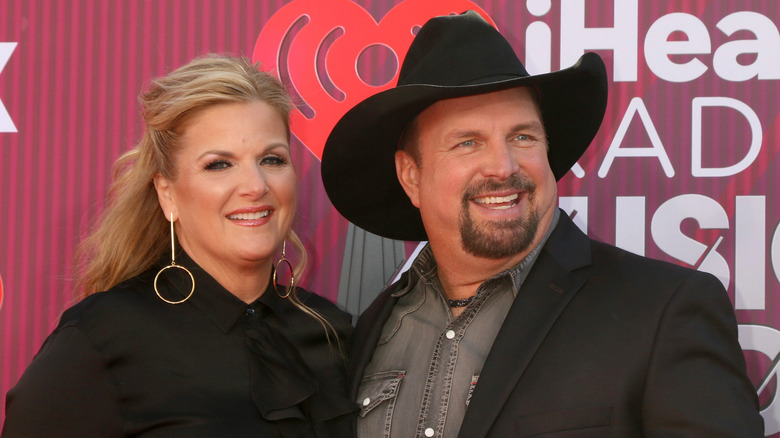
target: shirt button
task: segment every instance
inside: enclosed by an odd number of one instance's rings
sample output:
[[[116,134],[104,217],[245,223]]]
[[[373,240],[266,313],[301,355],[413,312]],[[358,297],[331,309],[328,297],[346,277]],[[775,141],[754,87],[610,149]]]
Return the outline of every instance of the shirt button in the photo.
[[[364,407],[369,405],[371,400],[369,399],[371,398],[365,398],[362,403]]]
[[[434,429],[430,428],[427,428],[424,432],[425,436],[428,437],[433,437],[435,433]]]
[[[448,339],[453,339],[455,336],[455,332],[452,330],[448,330],[445,335]],[[432,430],[431,428],[430,430]]]
[[[246,309],[245,313],[247,316],[251,316],[255,315],[255,309],[250,307]]]

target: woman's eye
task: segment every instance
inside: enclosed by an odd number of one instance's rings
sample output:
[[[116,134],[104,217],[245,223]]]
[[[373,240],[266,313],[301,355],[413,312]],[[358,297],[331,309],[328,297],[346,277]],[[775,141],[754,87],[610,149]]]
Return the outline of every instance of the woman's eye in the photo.
[[[218,170],[227,168],[231,166],[230,162],[226,160],[215,160],[210,162],[205,166],[205,170]]]
[[[275,155],[269,155],[261,159],[260,164],[263,165],[280,166],[286,164],[289,162],[287,158]]]

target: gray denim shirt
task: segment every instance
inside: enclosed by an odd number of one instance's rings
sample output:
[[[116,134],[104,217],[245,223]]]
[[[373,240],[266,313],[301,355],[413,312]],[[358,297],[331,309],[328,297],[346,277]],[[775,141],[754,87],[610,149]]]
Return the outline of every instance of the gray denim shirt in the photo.
[[[456,437],[459,430],[486,357],[513,301],[551,231],[558,222],[558,209],[542,242],[517,265],[486,280],[478,287],[475,298],[457,318],[453,317],[438,277],[436,262],[428,245],[422,250],[410,269],[408,286],[396,293],[398,300],[385,325],[372,359],[366,369],[359,390],[357,403],[362,407],[358,420],[358,438]]]

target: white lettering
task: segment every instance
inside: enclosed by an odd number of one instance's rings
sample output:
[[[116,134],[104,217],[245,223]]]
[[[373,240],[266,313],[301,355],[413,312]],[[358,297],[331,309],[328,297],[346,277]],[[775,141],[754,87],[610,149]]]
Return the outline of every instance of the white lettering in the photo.
[[[584,170],[578,162],[575,162],[571,169],[570,169],[574,176],[580,179],[584,178],[585,176],[585,172]]]
[[[738,11],[726,16],[713,26],[695,15],[684,12],[672,12],[662,16],[650,24],[643,42],[645,63],[654,75],[666,81],[680,83],[699,79],[709,68],[709,59],[716,76],[728,81],[745,81],[755,78],[766,80],[780,80],[780,31],[774,19],[753,11]],[[616,82],[637,82],[639,28],[638,0],[614,0],[613,27],[585,27],[586,11],[601,11],[606,0],[589,2],[586,9],[586,0],[560,0],[560,67],[565,68],[573,64],[585,51],[600,50],[612,50],[613,71],[612,80]],[[528,71],[535,74],[549,72],[548,61],[553,52],[547,47],[549,26],[541,21],[534,21],[526,29],[526,56],[531,67]],[[752,32],[756,38],[728,41],[715,48],[711,32],[715,27],[728,37],[742,31]],[[528,11],[539,18],[550,11],[550,0],[527,0]],[[740,55],[750,54],[751,64],[740,64]],[[671,38],[681,33],[683,38]]]
[[[669,178],[673,177],[675,172],[655,127],[641,98],[635,96],[631,101],[627,110],[610,145],[606,156],[599,169],[598,175],[601,179],[607,176],[613,162],[616,157],[654,157],[659,160],[666,175]],[[634,147],[620,148],[628,129],[634,113],[638,114],[649,137],[651,142],[652,147]]]
[[[730,282],[730,273],[728,265],[723,257],[715,251],[724,237],[721,236],[709,247],[683,234],[679,225],[686,219],[694,219],[701,229],[728,229],[729,225],[728,216],[720,204],[708,197],[696,194],[685,194],[670,199],[662,204],[655,213],[651,222],[651,234],[658,248],[667,254],[690,265],[695,266],[701,260],[697,269],[714,274],[723,284],[727,288]]]
[[[778,224],[775,229],[771,241],[770,251],[769,253],[770,257],[770,261],[776,280],[780,283],[780,224]]]
[[[588,233],[588,202],[589,200],[587,196],[571,196],[573,197],[560,196],[558,202],[559,207],[571,217],[573,222],[578,226],[583,233]]]
[[[780,79],[780,34],[771,19],[757,13],[744,11],[731,14],[722,19],[716,26],[728,36],[740,30],[749,30],[757,36],[755,40],[732,41],[725,43],[716,50],[713,59],[713,66],[718,75],[725,80],[734,81],[744,81],[757,77],[761,79]],[[757,53],[756,61],[749,65],[741,65],[736,58],[743,53]]]
[[[613,80],[617,82],[632,82],[637,80],[638,36],[638,0],[614,0],[614,28],[585,28],[585,0],[561,0],[561,39],[560,62],[561,67],[567,67],[574,64],[585,51],[590,50],[611,49],[614,53],[614,67]],[[598,10],[598,6],[592,4],[590,10]]]
[[[760,397],[765,389],[775,387],[769,383],[777,380],[776,376],[780,363],[777,359],[780,354],[780,331],[768,326],[745,324],[739,324],[738,329],[738,341],[743,349],[761,352],[766,358],[766,363],[771,364],[770,368],[766,371],[758,384],[757,393]],[[777,390],[771,389],[771,394],[768,401],[763,403],[761,412],[765,425],[765,436],[771,436],[780,431],[780,403],[778,403]]]
[[[642,256],[645,256],[645,237],[646,221],[645,217],[646,205],[644,196],[617,196],[616,201],[615,245],[623,249]]]
[[[525,66],[528,72],[532,75],[551,72],[552,38],[552,33],[550,27],[544,22],[538,21],[530,24],[526,30],[526,61]],[[550,0],[528,0],[526,5],[529,12],[536,17],[541,17],[545,15],[550,11],[552,6]]]
[[[0,101],[0,132],[16,133],[17,129],[13,122],[2,101]],[[0,42],[0,74],[2,72],[15,49],[18,43],[14,42]]]
[[[547,73],[551,72],[551,52],[552,40],[550,27],[542,22],[534,22],[529,25],[526,31],[526,61],[525,66],[529,74],[533,75]]]
[[[760,310],[765,309],[765,241],[766,219],[765,196],[737,196],[735,207],[735,262],[734,266],[735,290],[735,309]]]
[[[717,249],[724,239],[723,236],[719,236],[706,254],[697,268],[699,271],[711,273],[719,279],[725,288],[729,288],[730,278],[730,271],[728,263],[722,255],[716,251]]]
[[[761,148],[763,133],[761,123],[756,114],[749,106],[736,99],[725,97],[698,97],[693,99],[692,106],[692,157],[691,161],[692,173],[693,177],[721,177],[734,175],[746,169],[757,157]],[[725,167],[710,167],[706,168],[702,166],[702,110],[704,106],[711,107],[720,106],[734,109],[742,114],[747,120],[751,129],[752,136],[748,153],[738,163]]]
[[[698,18],[690,14],[682,13],[671,13],[660,18],[650,27],[646,35],[644,45],[645,57],[649,68],[656,76],[671,82],[685,82],[693,80],[702,75],[707,69],[706,65],[696,58],[691,59],[687,62],[679,64],[672,61],[668,55],[691,54],[708,54],[711,50],[711,42],[707,28]],[[675,32],[683,32],[688,37],[688,41],[669,41],[668,37]]]

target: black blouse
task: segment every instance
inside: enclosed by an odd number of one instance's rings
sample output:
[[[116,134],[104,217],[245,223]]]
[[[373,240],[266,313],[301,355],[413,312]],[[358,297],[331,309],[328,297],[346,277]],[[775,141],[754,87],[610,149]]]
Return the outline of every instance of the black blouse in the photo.
[[[191,269],[197,286],[190,300],[174,306],[158,299],[152,284],[160,265],[105,292],[93,294],[65,312],[61,320],[14,388],[7,393],[6,420],[1,437],[225,437],[347,437],[355,405],[345,397],[345,366],[342,351],[347,351],[351,333],[350,317],[326,299],[298,288],[298,295],[305,304],[325,317],[340,335],[329,343],[322,325],[286,300],[280,298],[270,284],[263,295],[250,306],[231,294],[183,253],[179,263]],[[191,291],[190,277],[177,275],[181,270],[169,269],[162,275],[157,287],[167,299],[180,299]]]

